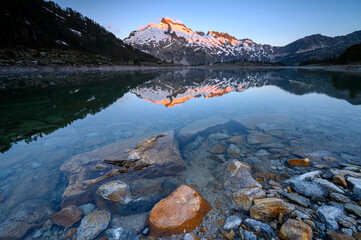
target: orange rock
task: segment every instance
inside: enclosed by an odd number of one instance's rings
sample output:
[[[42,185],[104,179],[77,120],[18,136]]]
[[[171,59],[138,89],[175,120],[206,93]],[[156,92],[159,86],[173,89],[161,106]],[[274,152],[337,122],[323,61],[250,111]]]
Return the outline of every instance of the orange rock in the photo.
[[[67,240],[75,240],[76,238],[77,233],[77,229],[76,228],[72,228],[66,233],[65,238]]]
[[[249,210],[253,203],[254,199],[264,198],[266,195],[266,193],[261,189],[263,188],[256,187],[254,188],[250,188],[242,189],[239,191],[233,194],[233,200],[238,208],[239,208],[243,210]]]
[[[345,177],[341,174],[335,174],[333,178],[333,183],[343,187],[347,188],[347,183]]]
[[[288,159],[287,161],[288,165],[293,166],[309,166],[311,165],[311,161],[307,158],[303,159]]]
[[[54,214],[52,217],[53,222],[58,225],[68,228],[72,226],[82,218],[83,214],[82,210],[76,206],[72,205],[69,206]]]
[[[355,240],[355,238],[351,235],[339,232],[332,231],[328,231],[327,233],[326,231],[326,234],[330,240]]]
[[[201,195],[191,188],[185,185],[181,185],[168,197],[162,200],[153,207],[147,220],[149,227],[151,236],[160,237],[176,234],[181,234],[185,232],[191,232],[202,223],[203,218],[211,208],[208,202],[203,199]]]
[[[264,221],[264,220],[268,220],[276,218],[281,212],[284,216],[292,212],[294,209],[293,205],[290,204],[280,199],[276,198],[266,198],[264,199],[256,199],[254,200],[254,204],[250,209],[250,214],[251,218]]]
[[[288,219],[281,227],[280,231],[279,232],[279,237],[284,240],[312,240],[313,232],[311,228],[306,224],[300,221],[291,219]]]

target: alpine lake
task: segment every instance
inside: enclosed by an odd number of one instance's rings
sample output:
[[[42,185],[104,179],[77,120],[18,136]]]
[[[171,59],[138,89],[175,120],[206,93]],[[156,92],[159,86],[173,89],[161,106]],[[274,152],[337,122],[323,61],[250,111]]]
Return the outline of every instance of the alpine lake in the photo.
[[[5,89],[0,92],[0,239],[265,239],[277,239],[286,220],[302,221],[312,228],[314,239],[326,239],[330,231],[356,236],[361,229],[361,107],[361,73],[328,71],[320,69],[280,68],[255,68],[231,70],[189,69],[146,71],[35,75],[16,77],[0,77]],[[149,227],[149,214],[153,207],[181,185],[186,185],[201,195],[212,208],[197,219],[197,225],[185,231],[174,228],[163,233]],[[268,213],[278,208],[258,210],[256,198],[277,200],[275,204],[282,205],[280,212]],[[104,214],[95,220],[87,216],[95,213]],[[248,189],[256,189],[257,193],[247,195]],[[336,211],[331,220],[327,212]]]

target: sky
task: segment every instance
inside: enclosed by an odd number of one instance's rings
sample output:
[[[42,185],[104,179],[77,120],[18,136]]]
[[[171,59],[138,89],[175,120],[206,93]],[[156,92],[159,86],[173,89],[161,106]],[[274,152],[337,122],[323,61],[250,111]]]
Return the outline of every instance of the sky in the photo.
[[[207,0],[203,1],[191,0],[165,1],[159,0],[55,0],[62,8],[69,7],[94,20],[122,39],[128,36],[133,31],[152,22],[158,23],[162,17],[167,17],[178,21],[195,31],[202,31],[206,33],[210,30],[214,31],[225,32],[239,39],[250,38],[256,43],[269,44],[276,46],[283,46],[305,36],[319,33],[331,37],[348,34],[354,31],[361,30],[361,0],[258,0]]]

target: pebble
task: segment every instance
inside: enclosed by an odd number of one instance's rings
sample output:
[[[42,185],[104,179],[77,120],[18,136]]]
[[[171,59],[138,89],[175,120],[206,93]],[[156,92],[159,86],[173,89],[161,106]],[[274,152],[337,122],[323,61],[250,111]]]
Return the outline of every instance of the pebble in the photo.
[[[109,240],[138,240],[141,238],[138,236],[133,232],[129,230],[125,229],[121,227],[114,229],[112,228],[107,230],[106,233]]]
[[[257,240],[257,236],[252,232],[248,231],[244,231],[244,234],[245,240]]]
[[[279,233],[279,237],[284,240],[312,240],[313,232],[311,228],[306,224],[301,221],[290,219],[288,219],[281,227]]]
[[[302,206],[307,208],[308,207],[309,207],[311,203],[309,199],[300,195],[299,195],[292,193],[281,193],[281,195],[285,197],[293,202],[294,202]]]
[[[319,197],[327,197],[329,193],[329,192],[326,188],[319,184],[314,182],[299,180],[294,180],[290,181],[291,188],[298,193],[306,197],[312,198]]]
[[[326,224],[327,231],[328,230],[333,231],[337,231],[339,228],[339,224],[338,226],[337,219],[339,219],[341,217],[345,216],[345,215],[344,211],[336,207],[334,207],[325,205],[317,209],[316,215],[317,214],[318,215],[322,222]]]
[[[77,240],[88,240],[96,238],[98,235],[108,227],[110,221],[111,215],[108,211],[102,210],[100,211],[95,211],[92,213],[88,215],[83,218],[79,227],[77,230]]]
[[[96,207],[95,204],[91,203],[88,203],[80,206],[79,207],[83,212],[85,216],[90,214],[95,211]]]
[[[275,234],[271,226],[265,223],[249,218],[244,221],[244,225],[248,228],[247,229],[258,234],[262,234],[264,236],[268,239],[270,239],[275,236]]]
[[[223,227],[225,230],[229,230],[238,228],[241,224],[242,223],[242,219],[238,216],[236,215],[232,215],[234,216],[229,216],[226,220]]]

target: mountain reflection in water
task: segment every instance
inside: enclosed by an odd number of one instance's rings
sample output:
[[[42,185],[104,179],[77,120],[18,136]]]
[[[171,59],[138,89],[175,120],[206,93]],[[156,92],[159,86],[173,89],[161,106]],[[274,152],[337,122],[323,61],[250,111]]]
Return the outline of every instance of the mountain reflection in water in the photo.
[[[132,93],[146,101],[164,105],[166,107],[178,106],[195,98],[206,98],[220,97],[231,92],[243,92],[250,88],[272,85],[297,95],[313,93],[325,94],[333,98],[342,99],[354,105],[361,105],[361,88],[360,73],[346,73],[317,70],[295,69],[243,69],[239,71],[218,71],[194,69],[176,71],[128,74],[118,74],[114,73],[104,74],[83,74],[75,76],[80,80],[86,78],[98,79],[97,83],[73,87],[53,88],[38,90],[2,91],[0,97],[0,151],[4,152],[11,148],[12,144],[22,140],[29,142],[35,140],[45,134],[49,134],[60,128],[65,127],[78,119],[82,119],[89,114],[95,114],[111,105],[128,92]]]

